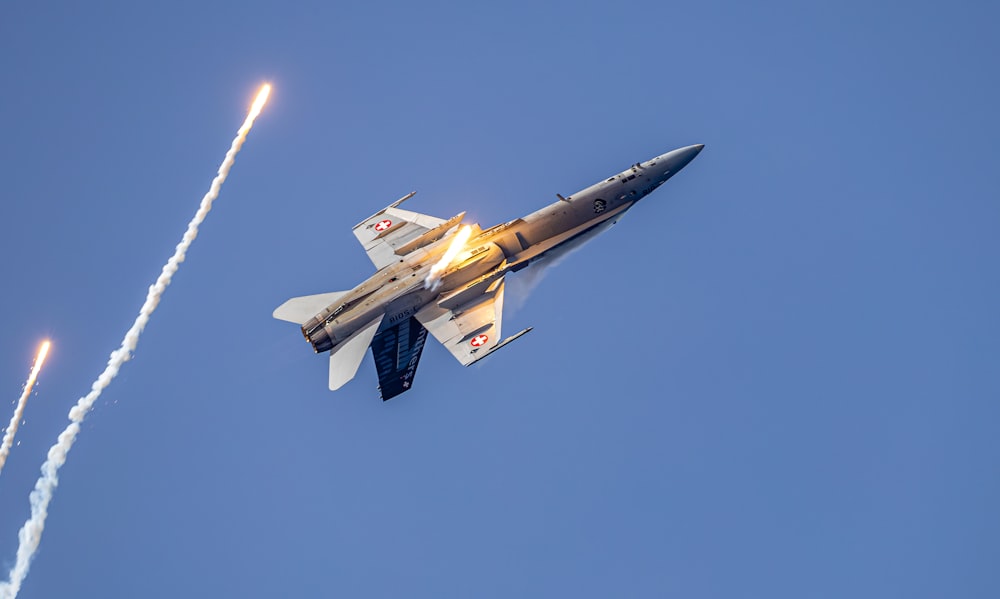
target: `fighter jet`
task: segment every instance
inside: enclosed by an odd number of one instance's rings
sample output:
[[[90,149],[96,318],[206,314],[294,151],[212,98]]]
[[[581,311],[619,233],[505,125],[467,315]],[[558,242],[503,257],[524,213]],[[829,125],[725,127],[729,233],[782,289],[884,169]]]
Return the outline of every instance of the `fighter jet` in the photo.
[[[410,193],[352,228],[378,272],[352,290],[292,298],[273,311],[274,318],[297,323],[316,353],[329,353],[329,388],[336,391],[353,378],[370,346],[375,363],[381,397],[387,401],[411,388],[428,331],[463,365],[470,366],[530,331],[530,327],[503,340],[500,332],[506,276],[575,248],[612,226],[641,199],[650,194],[693,160],[704,147],[700,144],[680,148],[637,164],[567,197],[557,194],[557,201],[529,215],[483,230],[476,224],[463,224],[464,212],[445,220],[398,208],[416,192]]]

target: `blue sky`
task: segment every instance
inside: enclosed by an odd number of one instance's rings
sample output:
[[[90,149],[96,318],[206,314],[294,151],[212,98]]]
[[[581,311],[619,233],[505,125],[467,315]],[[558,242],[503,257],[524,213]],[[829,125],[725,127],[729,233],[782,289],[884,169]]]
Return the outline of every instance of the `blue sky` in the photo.
[[[238,4],[181,3],[152,7],[131,3],[70,6],[24,3],[8,6],[0,26],[3,265],[0,379],[13,406],[39,340],[51,335],[54,348],[0,481],[0,567],[9,568],[39,466],[74,404],[104,367],[192,216],[261,81],[276,87],[213,210],[130,361],[91,413],[61,475],[42,544],[20,596],[591,597],[996,597],[1000,591],[1000,440],[1000,323],[998,151],[997,8],[989,3],[612,3]],[[485,227],[526,213],[651,156],[695,142],[707,147],[694,162],[604,235],[547,273],[524,305],[505,314],[506,333],[534,325],[534,332],[469,370],[429,341],[412,391],[383,405],[369,358],[354,381],[336,394],[326,390],[326,367],[292,326],[269,317],[287,297],[350,288],[370,274],[371,265],[349,231],[355,223],[413,189],[409,208],[446,218],[462,211]]]

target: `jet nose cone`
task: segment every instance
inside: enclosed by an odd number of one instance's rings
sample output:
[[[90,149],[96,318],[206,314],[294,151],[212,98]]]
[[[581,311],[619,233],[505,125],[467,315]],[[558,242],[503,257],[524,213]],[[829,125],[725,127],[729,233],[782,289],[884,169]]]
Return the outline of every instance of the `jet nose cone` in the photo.
[[[700,152],[704,148],[704,144],[696,144],[682,148],[681,148],[669,153],[671,155],[679,162],[683,162],[679,166],[679,168],[684,166],[694,159]]]
[[[695,158],[704,147],[703,143],[689,146],[677,149],[662,155],[656,158],[655,162],[659,167],[663,169],[663,175],[668,178],[683,168]]]

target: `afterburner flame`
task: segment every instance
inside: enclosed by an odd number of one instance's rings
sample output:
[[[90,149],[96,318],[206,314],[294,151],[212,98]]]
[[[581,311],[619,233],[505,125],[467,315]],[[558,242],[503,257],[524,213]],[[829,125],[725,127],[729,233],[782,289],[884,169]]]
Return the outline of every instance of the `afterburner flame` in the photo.
[[[425,284],[426,288],[435,288],[440,281],[440,276],[447,268],[454,259],[464,248],[473,231],[469,225],[463,225],[456,234],[445,253],[441,258],[431,269],[427,277]]]
[[[36,355],[33,367],[26,382],[21,395],[16,405],[14,414],[7,428],[0,446],[0,470],[1,472],[13,443],[14,437],[19,427],[26,404],[27,399],[31,393],[49,351],[51,344],[49,340],[45,340],[40,347]]]

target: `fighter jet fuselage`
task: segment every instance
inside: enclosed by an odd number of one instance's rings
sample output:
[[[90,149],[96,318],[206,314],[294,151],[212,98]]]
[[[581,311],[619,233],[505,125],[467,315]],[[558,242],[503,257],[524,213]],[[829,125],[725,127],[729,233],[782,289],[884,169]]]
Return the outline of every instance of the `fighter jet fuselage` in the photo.
[[[412,193],[357,225],[353,230],[379,271],[350,291],[293,298],[274,311],[274,317],[302,324],[302,333],[317,353],[331,352],[330,387],[334,390],[351,379],[370,344],[375,358],[384,400],[410,388],[427,329],[465,365],[470,365],[531,329],[527,329],[503,342],[499,341],[504,277],[578,246],[616,223],[624,213],[692,161],[704,146],[694,145],[669,152],[641,163],[557,201],[529,215],[484,230],[472,223],[470,237],[444,265],[441,260],[459,235],[463,213],[445,221],[397,208]]]

